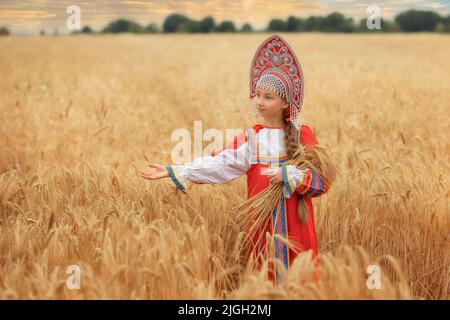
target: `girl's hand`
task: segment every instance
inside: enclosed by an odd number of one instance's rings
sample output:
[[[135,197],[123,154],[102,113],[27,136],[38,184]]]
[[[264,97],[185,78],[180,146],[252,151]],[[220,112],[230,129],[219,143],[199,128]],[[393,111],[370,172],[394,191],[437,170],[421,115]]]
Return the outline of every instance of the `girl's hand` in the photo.
[[[277,171],[274,173],[269,175],[269,183],[271,184],[275,184],[282,183],[283,181],[282,172],[281,168],[277,168]]]
[[[165,166],[153,163],[150,163],[148,166],[153,168],[157,170],[151,173],[147,173],[140,171],[139,170],[139,175],[143,178],[147,180],[155,180],[167,177],[169,177],[169,173],[166,167]]]

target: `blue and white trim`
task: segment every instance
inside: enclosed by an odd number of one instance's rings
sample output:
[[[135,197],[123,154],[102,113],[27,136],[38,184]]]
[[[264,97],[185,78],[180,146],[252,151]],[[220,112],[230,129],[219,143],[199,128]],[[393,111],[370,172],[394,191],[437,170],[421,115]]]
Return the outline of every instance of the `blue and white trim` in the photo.
[[[177,171],[173,169],[171,165],[167,165],[166,167],[172,180],[178,188],[179,189],[182,191],[186,193],[186,186],[179,178],[176,172]]]

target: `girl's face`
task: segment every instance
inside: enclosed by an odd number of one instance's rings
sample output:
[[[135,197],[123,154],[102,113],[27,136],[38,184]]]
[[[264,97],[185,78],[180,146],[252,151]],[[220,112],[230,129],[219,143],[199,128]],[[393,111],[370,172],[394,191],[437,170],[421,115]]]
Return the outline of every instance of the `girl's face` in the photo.
[[[255,108],[261,116],[266,119],[282,119],[283,111],[285,109],[289,106],[286,100],[282,98],[277,94],[267,90],[263,89],[256,89]]]

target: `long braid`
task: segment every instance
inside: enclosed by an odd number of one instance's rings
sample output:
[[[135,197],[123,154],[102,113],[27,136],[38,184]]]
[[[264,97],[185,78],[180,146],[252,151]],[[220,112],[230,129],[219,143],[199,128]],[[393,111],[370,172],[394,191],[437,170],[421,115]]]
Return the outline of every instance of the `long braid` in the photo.
[[[285,145],[286,153],[288,157],[288,159],[292,159],[294,155],[298,148],[296,140],[296,132],[295,128],[290,121],[288,122],[285,120],[283,120],[283,127],[285,138]]]
[[[283,116],[283,127],[285,139],[285,147],[288,160],[292,160],[293,157],[299,148],[300,143],[297,143],[297,131],[294,126],[290,121],[286,121]],[[298,195],[297,208],[297,213],[298,217],[303,223],[307,223],[308,219],[308,213],[306,203],[303,196]]]
[[[290,121],[286,121],[286,117],[289,113],[289,107],[284,110],[283,115],[283,126],[285,141],[285,145],[286,153],[290,161],[293,157],[298,148],[297,142],[296,140],[297,135],[297,131],[294,126]],[[287,103],[286,99],[283,99],[283,103]]]

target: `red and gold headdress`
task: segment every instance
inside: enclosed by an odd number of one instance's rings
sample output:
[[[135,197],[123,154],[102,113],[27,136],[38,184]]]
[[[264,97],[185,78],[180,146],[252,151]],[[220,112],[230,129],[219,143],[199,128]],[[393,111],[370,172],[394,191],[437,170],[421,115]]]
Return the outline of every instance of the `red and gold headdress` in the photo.
[[[279,35],[273,35],[264,41],[260,46],[256,52],[251,65],[250,76],[250,99],[255,97],[257,88],[266,88],[274,91],[279,95],[287,100],[289,104],[289,115],[285,117],[285,121],[290,121],[299,132],[300,128],[300,123],[298,115],[302,107],[304,92],[304,79],[301,66],[294,52],[288,44]]]

